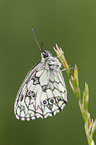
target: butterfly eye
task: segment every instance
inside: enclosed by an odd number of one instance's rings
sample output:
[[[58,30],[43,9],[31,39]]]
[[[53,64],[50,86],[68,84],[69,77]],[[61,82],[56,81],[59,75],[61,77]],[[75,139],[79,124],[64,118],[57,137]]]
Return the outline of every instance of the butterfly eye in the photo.
[[[44,59],[45,58],[48,57],[48,53],[44,51],[43,54]]]
[[[49,100],[50,105],[51,104],[55,103],[55,100],[53,98]]]
[[[56,97],[56,102],[62,101],[62,98],[58,97],[57,99]]]
[[[27,93],[28,96],[31,96],[32,94],[31,90],[30,92],[29,90]]]
[[[48,103],[47,99],[46,101],[45,99],[42,103],[44,104],[42,105],[47,105]]]
[[[36,94],[34,92],[32,95],[34,99],[36,95]]]

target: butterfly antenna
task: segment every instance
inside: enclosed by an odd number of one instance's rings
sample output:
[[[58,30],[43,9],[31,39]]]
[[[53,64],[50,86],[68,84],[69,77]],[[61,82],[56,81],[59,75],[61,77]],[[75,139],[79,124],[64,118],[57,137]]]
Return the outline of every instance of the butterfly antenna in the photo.
[[[42,52],[42,50],[36,38],[32,27],[32,33],[35,40],[41,52]]]
[[[41,46],[41,51],[44,43],[42,41]]]

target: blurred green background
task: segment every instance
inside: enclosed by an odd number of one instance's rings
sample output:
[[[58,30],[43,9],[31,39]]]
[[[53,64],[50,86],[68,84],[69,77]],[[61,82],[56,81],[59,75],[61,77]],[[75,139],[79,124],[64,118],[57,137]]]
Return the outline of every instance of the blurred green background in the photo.
[[[47,0],[49,1],[42,0],[38,1],[34,0],[0,0],[0,67],[1,65],[0,74],[0,145],[27,145],[31,144],[48,145],[63,145],[87,145],[87,141],[85,133],[84,128],[83,120],[78,106],[78,102],[76,97],[72,91],[69,85],[68,78],[65,72],[62,73],[65,79],[68,93],[68,103],[64,110],[53,117],[49,117],[46,119],[39,119],[28,122],[19,121],[15,118],[14,111],[14,104],[17,92],[25,76],[31,67],[41,60],[40,51],[32,35],[31,29],[34,28],[34,32],[37,38],[39,43],[44,42],[43,48],[50,50],[55,57],[56,55],[52,47],[57,43],[64,51],[69,64],[77,64],[79,70],[79,74],[81,93],[83,93],[85,81],[89,83],[90,95],[89,110],[93,119],[96,119],[96,0]],[[96,131],[93,136],[96,143]]]

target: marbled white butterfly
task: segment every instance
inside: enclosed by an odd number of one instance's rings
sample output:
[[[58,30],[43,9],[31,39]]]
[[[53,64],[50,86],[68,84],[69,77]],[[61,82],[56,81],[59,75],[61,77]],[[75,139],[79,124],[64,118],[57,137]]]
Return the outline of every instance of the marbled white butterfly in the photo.
[[[41,62],[37,63],[28,73],[23,82],[17,94],[17,95],[14,107],[14,112],[16,116],[17,119],[23,120],[27,120],[27,121],[35,119],[40,117],[42,118],[46,118],[46,117],[55,115],[55,114],[63,109],[67,102],[67,92],[65,84],[64,79],[60,70],[61,64],[57,58],[52,56],[52,54],[47,50],[42,51],[41,49],[41,56],[42,57]],[[33,35],[40,49],[40,45],[38,43],[34,34],[33,30],[32,29]]]

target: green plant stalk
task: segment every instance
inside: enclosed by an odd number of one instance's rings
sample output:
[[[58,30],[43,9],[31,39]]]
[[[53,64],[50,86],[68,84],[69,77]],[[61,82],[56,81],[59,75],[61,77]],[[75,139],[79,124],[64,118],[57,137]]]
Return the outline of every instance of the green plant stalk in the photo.
[[[93,123],[93,119],[91,119],[90,114],[88,111],[88,107],[89,93],[88,84],[85,83],[85,90],[83,94],[83,98],[81,102],[81,97],[79,85],[78,76],[78,70],[76,65],[75,64],[74,72],[74,76],[71,75],[71,72],[68,64],[66,60],[63,52],[61,48],[59,49],[58,45],[56,43],[56,49],[54,48],[55,51],[58,57],[61,62],[64,69],[65,71],[66,69],[66,72],[69,78],[70,85],[73,91],[77,97],[78,100],[81,113],[84,120],[85,131],[87,139],[89,145],[95,145],[95,144],[92,138],[93,136],[93,134],[96,129],[96,118],[94,122]]]

